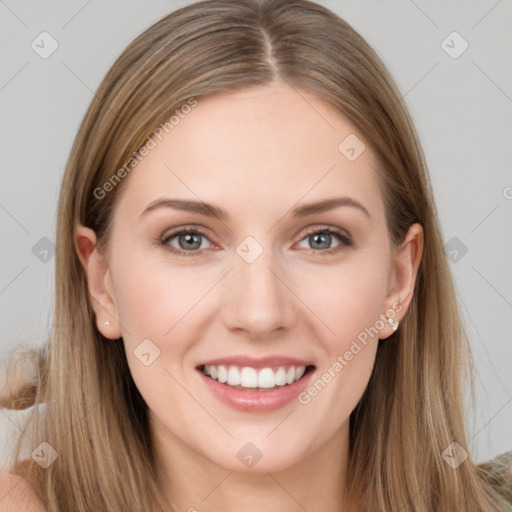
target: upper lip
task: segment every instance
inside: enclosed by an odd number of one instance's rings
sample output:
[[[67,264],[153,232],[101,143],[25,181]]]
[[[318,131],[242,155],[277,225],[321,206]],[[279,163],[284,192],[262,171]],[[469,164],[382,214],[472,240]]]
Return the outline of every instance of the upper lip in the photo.
[[[230,356],[208,360],[196,366],[200,368],[206,365],[210,365],[217,366],[221,365],[228,366],[251,367],[256,369],[260,369],[268,367],[278,367],[283,366],[287,367],[292,366],[298,367],[303,366],[314,366],[311,361],[304,360],[290,357],[274,355],[261,358],[256,358],[246,355],[241,355],[237,356]]]

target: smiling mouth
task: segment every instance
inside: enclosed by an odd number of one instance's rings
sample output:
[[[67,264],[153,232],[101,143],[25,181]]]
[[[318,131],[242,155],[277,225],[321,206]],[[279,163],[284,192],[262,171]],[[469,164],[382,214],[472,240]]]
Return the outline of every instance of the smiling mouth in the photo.
[[[203,365],[198,367],[198,370],[211,379],[220,383],[239,390],[250,391],[271,391],[289,386],[300,380],[315,369],[315,365],[299,366],[281,366],[273,368],[269,367],[258,369],[246,366],[242,367],[234,365]]]

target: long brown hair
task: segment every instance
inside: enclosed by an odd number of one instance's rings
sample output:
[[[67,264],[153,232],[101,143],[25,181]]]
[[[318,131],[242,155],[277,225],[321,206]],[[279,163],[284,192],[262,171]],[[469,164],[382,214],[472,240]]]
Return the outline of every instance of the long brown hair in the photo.
[[[309,91],[348,118],[371,144],[380,163],[378,173],[384,196],[389,237],[395,247],[403,241],[410,225],[418,221],[424,229],[425,243],[413,300],[397,332],[379,345],[374,370],[365,393],[350,418],[350,451],[347,487],[365,511],[470,512],[506,509],[486,472],[469,458],[455,470],[442,459],[442,452],[454,441],[469,452],[464,424],[463,383],[472,377],[468,342],[461,321],[424,157],[412,122],[400,94],[377,54],[350,25],[322,6],[305,0],[209,0],[188,5],[158,21],[134,40],[119,57],[102,82],[84,118],[71,152],[60,191],[57,226],[55,312],[50,340],[36,356],[37,384],[13,394],[11,406],[35,404],[25,427],[29,442],[21,434],[15,450],[15,463],[12,469],[33,484],[49,512],[85,511],[169,510],[157,478],[146,404],[131,378],[122,342],[105,339],[96,328],[86,281],[74,244],[75,229],[80,223],[95,230],[100,248],[107,248],[113,207],[129,175],[99,197],[98,190],[137,152],[156,128],[192,98],[200,102],[202,97],[270,83],[279,77],[298,91]],[[45,441],[58,452],[58,459],[45,470],[26,454]]]

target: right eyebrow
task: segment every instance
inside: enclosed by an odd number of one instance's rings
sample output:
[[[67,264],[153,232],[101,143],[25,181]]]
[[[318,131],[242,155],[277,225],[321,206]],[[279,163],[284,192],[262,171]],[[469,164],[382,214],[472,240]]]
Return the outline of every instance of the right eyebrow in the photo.
[[[158,208],[169,208],[196,213],[202,215],[219,219],[224,221],[230,219],[227,213],[219,207],[211,204],[200,201],[165,198],[160,198],[150,203],[140,215],[140,217]]]

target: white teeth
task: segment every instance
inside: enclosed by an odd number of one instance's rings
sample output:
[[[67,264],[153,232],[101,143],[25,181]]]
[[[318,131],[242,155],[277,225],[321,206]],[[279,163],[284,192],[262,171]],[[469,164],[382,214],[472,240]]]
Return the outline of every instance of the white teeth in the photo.
[[[279,368],[275,374],[275,385],[277,385],[282,386],[286,384],[286,372],[284,368],[285,367],[279,367]]]
[[[305,371],[305,367],[297,367],[295,373],[295,380],[298,380],[304,375]]]
[[[236,367],[232,366],[231,366],[228,371],[228,375],[227,384],[231,386],[236,386],[241,384],[240,372],[239,371]]]
[[[273,371],[269,368],[263,368],[258,374],[258,387],[263,388],[271,388],[275,387],[275,375]]]
[[[254,388],[258,387],[258,374],[254,368],[244,367],[240,374],[240,382],[241,386],[246,387]]]
[[[218,373],[217,380],[221,383],[226,383],[228,379],[228,373],[226,367],[222,365],[218,366]]]
[[[267,389],[279,386],[289,385],[298,380],[305,374],[306,366],[301,366],[297,367],[293,366],[286,368],[282,366],[276,369],[267,367],[260,370],[259,371],[251,367],[244,367],[240,370],[237,366],[213,365],[205,365],[203,369],[204,374],[221,383],[233,386],[241,386],[247,388],[263,388]]]

